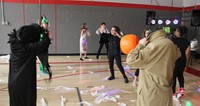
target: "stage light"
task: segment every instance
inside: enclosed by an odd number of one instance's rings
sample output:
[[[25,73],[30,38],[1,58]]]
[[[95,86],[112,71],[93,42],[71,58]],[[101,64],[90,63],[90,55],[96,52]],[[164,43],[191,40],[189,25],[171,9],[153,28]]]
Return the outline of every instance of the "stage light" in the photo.
[[[155,25],[156,23],[156,22],[155,18],[151,17],[147,17],[146,20],[146,25]]]
[[[179,21],[178,19],[174,19],[173,22],[174,25],[176,25],[180,22]]]
[[[171,20],[167,19],[165,22],[166,26],[167,25],[171,24]]]
[[[163,20],[159,19],[158,22],[159,25],[163,24]]]
[[[155,25],[156,24],[156,20],[154,19],[152,19],[151,22],[152,25]]]

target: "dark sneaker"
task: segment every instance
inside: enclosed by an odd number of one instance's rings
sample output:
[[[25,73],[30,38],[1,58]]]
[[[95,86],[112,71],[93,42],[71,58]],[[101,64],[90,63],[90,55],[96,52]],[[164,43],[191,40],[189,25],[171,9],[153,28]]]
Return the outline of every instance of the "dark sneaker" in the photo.
[[[83,61],[83,59],[81,58],[79,59]]]
[[[85,59],[90,59],[87,57],[85,57]]]
[[[108,80],[112,80],[116,78],[113,76],[110,76],[108,79]]]
[[[52,66],[48,63],[48,65],[46,66],[50,67]]]
[[[50,68],[45,68],[47,71],[49,75],[49,80],[51,80],[52,76],[52,72]]]
[[[129,83],[129,81],[127,77],[124,77],[124,81],[125,83]]]

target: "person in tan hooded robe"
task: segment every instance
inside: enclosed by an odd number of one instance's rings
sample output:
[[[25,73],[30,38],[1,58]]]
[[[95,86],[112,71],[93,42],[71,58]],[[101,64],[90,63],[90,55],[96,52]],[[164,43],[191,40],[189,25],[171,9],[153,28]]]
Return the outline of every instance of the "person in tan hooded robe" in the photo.
[[[172,88],[171,90],[172,85],[173,71],[175,66],[175,62],[181,55],[180,51],[174,44],[170,39],[166,38],[166,34],[164,30],[157,30],[149,35],[148,38],[144,38],[139,41],[139,43],[136,48],[131,51],[127,56],[127,57],[126,61],[128,65],[136,67],[140,69],[140,75],[137,92],[137,106],[172,106]]]

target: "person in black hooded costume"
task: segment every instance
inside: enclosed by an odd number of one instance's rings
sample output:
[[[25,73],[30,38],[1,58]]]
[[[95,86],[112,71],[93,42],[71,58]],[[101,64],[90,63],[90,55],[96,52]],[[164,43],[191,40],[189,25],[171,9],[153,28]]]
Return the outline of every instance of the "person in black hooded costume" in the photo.
[[[10,100],[10,106],[36,106],[36,100],[37,96],[36,87],[36,55],[41,52],[48,47],[50,41],[48,37],[49,36],[44,36],[42,42],[39,42],[40,38],[40,34],[44,34],[44,29],[37,24],[33,24],[31,25],[23,26],[19,29],[18,30],[14,30],[9,34],[8,34],[10,38],[8,42],[10,45],[11,52],[10,56],[9,71],[9,77],[8,88]]]

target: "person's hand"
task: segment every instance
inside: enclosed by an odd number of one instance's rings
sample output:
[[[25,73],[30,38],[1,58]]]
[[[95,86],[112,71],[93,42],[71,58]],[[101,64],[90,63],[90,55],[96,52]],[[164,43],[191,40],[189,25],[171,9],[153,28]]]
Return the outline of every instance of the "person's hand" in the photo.
[[[114,36],[118,36],[120,39],[122,37],[119,33],[115,32]]]
[[[84,29],[82,30],[84,34],[87,30],[85,29]]]
[[[139,41],[139,45],[140,44],[144,46],[147,46],[145,45],[149,42],[147,38],[146,37],[142,39]]]
[[[114,35],[117,36],[121,36],[119,33],[115,32]]]

